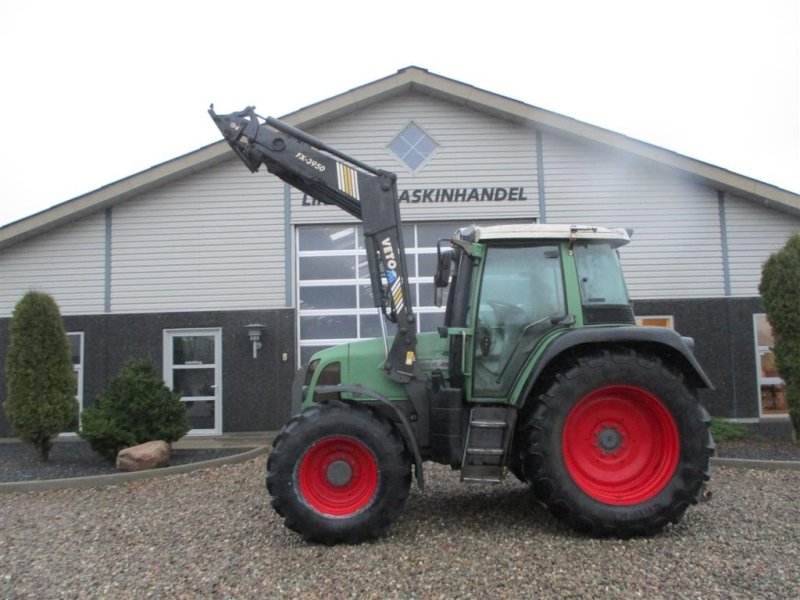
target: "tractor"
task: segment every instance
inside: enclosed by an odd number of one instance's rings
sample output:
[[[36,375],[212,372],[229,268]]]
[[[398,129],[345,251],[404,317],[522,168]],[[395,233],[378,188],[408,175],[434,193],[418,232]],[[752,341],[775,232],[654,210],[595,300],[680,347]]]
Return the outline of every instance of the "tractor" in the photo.
[[[382,338],[354,342],[318,351],[298,372],[291,394],[292,416],[277,435],[268,459],[266,483],[274,507],[287,525],[309,541],[327,544],[356,543],[383,535],[402,511],[413,480],[424,491],[424,462],[429,461],[451,466],[465,483],[500,483],[508,471],[529,486],[533,494],[556,518],[589,535],[624,537],[655,534],[681,517],[690,504],[697,502],[709,477],[709,459],[714,450],[709,414],[697,398],[701,390],[714,387],[693,354],[694,341],[668,328],[637,326],[617,250],[631,241],[631,230],[567,224],[466,225],[438,243],[434,285],[437,305],[446,306],[442,325],[434,332],[418,332],[410,294],[395,175],[352,158],[299,129],[272,117],[262,118],[251,108],[219,116],[211,106],[209,113],[232,149],[253,173],[262,167],[320,202],[339,207],[362,223],[373,301],[385,325]]]

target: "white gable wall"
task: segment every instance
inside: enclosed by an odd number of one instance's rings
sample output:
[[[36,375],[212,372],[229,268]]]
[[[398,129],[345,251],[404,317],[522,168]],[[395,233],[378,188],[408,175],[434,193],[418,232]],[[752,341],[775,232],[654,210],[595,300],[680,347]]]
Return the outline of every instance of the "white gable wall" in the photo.
[[[284,308],[285,304],[285,232],[284,185],[266,172],[253,175],[236,158],[114,206],[111,213],[110,313],[130,313]],[[0,288],[0,316],[10,316],[17,301],[29,288],[49,292],[59,304],[63,315],[105,313],[106,212],[102,211],[1,251],[2,284]]]
[[[776,211],[747,200],[726,194],[725,208],[730,276],[731,280],[731,296],[757,296],[762,266],[771,254],[781,249],[792,234],[800,232],[800,217],[793,217]]]
[[[283,183],[264,172],[253,175],[236,158],[114,207],[113,219],[111,312],[145,312],[255,309],[285,307],[284,206]]]
[[[102,312],[104,305],[104,278],[105,219],[102,211],[96,214],[9,247],[0,251],[0,317],[10,317],[18,300],[28,291],[34,290],[48,293],[56,300],[63,314],[89,314]]]
[[[402,220],[410,222],[428,220],[464,220],[466,225],[473,219],[535,218],[538,212],[536,140],[534,131],[473,110],[418,93],[408,92],[391,98],[311,130],[312,134],[339,150],[373,166],[397,173],[399,191],[440,188],[524,187],[525,201],[412,203],[401,202]],[[438,142],[439,147],[414,175],[387,147],[411,120]],[[292,198],[292,222],[297,223],[323,223],[352,221],[344,212],[333,206],[301,206],[302,194],[293,189]]]
[[[709,297],[724,295],[724,275],[719,215],[716,191],[708,187],[683,179],[677,171],[659,168],[643,160],[635,160],[609,150],[546,133],[543,137],[543,155],[548,222],[634,228],[635,232],[631,243],[621,249],[624,269],[633,299],[662,298]]]
[[[115,313],[265,309],[286,307],[286,253],[291,251],[285,218],[296,224],[353,222],[347,214],[335,207],[302,205],[302,194],[291,189],[291,215],[286,214],[284,183],[265,171],[253,176],[236,157],[228,161],[113,206],[111,219],[110,310]],[[717,192],[668,169],[569,137],[547,132],[542,133],[546,221],[635,228],[633,242],[621,250],[632,295],[635,299],[719,297],[725,295],[723,249]],[[399,189],[522,187],[527,200],[511,202],[400,203],[404,220],[411,222],[438,220],[469,222],[490,219],[532,219],[539,214],[536,131],[462,106],[414,92],[406,92],[309,130],[331,145],[374,166],[399,173]],[[51,292],[65,314],[104,313],[106,264],[105,215],[102,211],[0,251],[0,316],[9,316],[20,296],[30,288]],[[724,208],[732,295],[756,296],[761,264],[799,227],[800,220],[727,194]],[[412,119],[441,145],[417,174],[411,173],[386,147]]]

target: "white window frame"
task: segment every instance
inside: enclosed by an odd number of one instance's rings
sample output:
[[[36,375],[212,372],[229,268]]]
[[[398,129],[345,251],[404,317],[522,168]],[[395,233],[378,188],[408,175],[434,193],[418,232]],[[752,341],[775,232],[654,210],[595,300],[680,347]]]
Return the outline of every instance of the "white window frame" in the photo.
[[[765,354],[772,353],[772,347],[759,345],[758,334],[758,321],[761,317],[766,320],[766,313],[755,313],[753,316],[753,337],[755,349],[755,364],[757,380],[757,401],[760,419],[784,419],[788,418],[788,411],[784,413],[780,413],[764,414],[762,403],[762,386],[777,385],[785,387],[785,383],[781,377],[764,377],[762,374],[761,357]]]
[[[80,430],[82,418],[84,389],[84,360],[85,356],[84,347],[85,336],[83,331],[69,331],[65,333],[69,339],[70,336],[78,336],[79,340],[79,350],[80,364],[72,364],[73,370],[76,376],[76,399],[78,402],[78,431]],[[77,432],[69,431],[60,433],[59,436],[72,437],[77,436]],[[71,359],[71,351],[70,353],[70,361]]]
[[[173,364],[173,346],[172,341],[173,337],[214,336],[214,365],[205,364],[194,367],[206,369],[213,365],[214,371],[214,396],[206,396],[192,397],[181,401],[214,401],[214,428],[208,429],[192,429],[186,434],[190,436],[201,435],[217,435],[222,433],[222,414],[223,396],[222,373],[222,328],[189,328],[185,329],[163,329],[163,378],[166,384],[170,389],[174,389],[174,370],[190,370],[192,366]]]
[[[356,277],[344,279],[316,279],[300,280],[300,258],[340,256],[351,256],[355,262],[360,258],[366,259],[366,251],[364,247],[362,230],[359,224],[316,223],[304,225],[300,224],[295,226],[294,238],[295,292],[297,307],[296,315],[297,353],[298,367],[302,365],[301,355],[303,347],[331,346],[366,339],[361,337],[361,320],[356,318],[356,337],[348,338],[312,339],[303,340],[301,336],[301,318],[311,316],[355,316],[374,315],[383,318],[377,308],[371,305],[367,306],[360,306],[359,287],[372,285],[368,273],[361,277],[356,266]],[[337,250],[300,250],[300,235],[297,230],[302,227],[337,227],[355,227],[355,238],[356,248]],[[348,285],[354,287],[356,300],[356,308],[322,309],[301,309],[300,304],[300,287],[323,287],[335,285]],[[435,249],[417,249],[417,226],[425,222],[404,224],[413,228],[413,239],[405,240],[407,248],[406,252],[410,272],[412,263],[416,276],[409,276],[408,283],[419,301],[420,284],[431,283],[432,272],[429,277],[419,276],[417,255],[435,254]],[[414,310],[416,314],[444,313],[445,307],[429,306],[415,306]],[[420,327],[420,319],[415,326]]]
[[[412,119],[407,122],[398,132],[385,147],[389,155],[408,172],[412,174],[416,174],[424,168],[443,146],[437,139],[418,123]],[[420,130],[424,136],[431,140],[435,146],[429,154],[425,156],[418,166],[414,168],[402,157],[396,153],[392,146],[398,138],[402,138],[406,143],[410,145],[402,134],[412,125]],[[412,145],[412,149],[416,148]],[[421,155],[419,151],[416,152]]]

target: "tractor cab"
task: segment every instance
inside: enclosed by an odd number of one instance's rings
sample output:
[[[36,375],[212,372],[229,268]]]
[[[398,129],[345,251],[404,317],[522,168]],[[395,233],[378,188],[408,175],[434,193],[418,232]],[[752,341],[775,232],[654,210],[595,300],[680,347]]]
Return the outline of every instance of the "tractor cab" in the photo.
[[[630,241],[630,232],[623,229],[543,224],[472,226],[456,231],[451,250],[445,257],[441,251],[434,282],[441,287],[447,284],[447,270],[453,272],[443,332],[451,336],[451,376],[466,388],[469,400],[514,402],[512,392],[525,364],[543,342],[569,329],[592,324],[615,325],[634,325],[634,317],[619,259],[617,249]],[[466,327],[475,334],[464,336]]]

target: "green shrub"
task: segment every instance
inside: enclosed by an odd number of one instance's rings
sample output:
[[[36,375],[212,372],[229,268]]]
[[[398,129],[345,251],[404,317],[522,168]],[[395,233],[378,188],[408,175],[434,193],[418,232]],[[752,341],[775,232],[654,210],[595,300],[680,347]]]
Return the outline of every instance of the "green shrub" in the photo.
[[[36,447],[40,461],[47,461],[54,436],[66,429],[77,413],[76,385],[69,346],[58,306],[50,296],[41,292],[27,292],[16,305],[10,325],[10,343],[8,348],[6,369],[7,397],[3,407],[16,436]]]
[[[739,439],[746,437],[748,433],[747,427],[740,423],[734,422],[715,417],[711,420],[710,431],[715,441],[725,441]]]
[[[800,440],[800,233],[790,237],[783,249],[773,254],[764,265],[759,288],[775,340],[773,350],[777,367],[785,384],[785,389],[789,407],[789,413],[795,442]]]
[[[180,399],[180,394],[169,390],[149,360],[134,360],[126,363],[118,376],[111,380],[104,394],[98,397],[91,406],[83,411],[80,436],[88,441],[93,450],[113,464],[120,449],[154,440],[173,442],[185,435],[189,429],[184,403]]]

